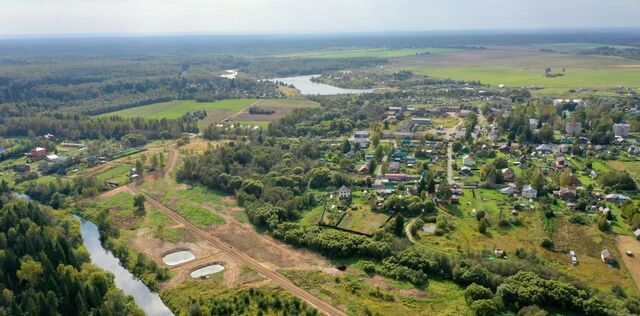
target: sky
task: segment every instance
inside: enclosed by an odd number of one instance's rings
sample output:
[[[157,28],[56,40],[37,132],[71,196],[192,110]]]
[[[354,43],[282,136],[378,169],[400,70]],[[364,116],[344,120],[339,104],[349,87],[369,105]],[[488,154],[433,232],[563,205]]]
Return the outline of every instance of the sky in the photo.
[[[337,33],[462,30],[524,30],[583,28],[640,27],[640,0],[46,0],[0,0],[0,35],[58,35],[81,34],[158,34],[203,33],[213,34],[264,33]]]

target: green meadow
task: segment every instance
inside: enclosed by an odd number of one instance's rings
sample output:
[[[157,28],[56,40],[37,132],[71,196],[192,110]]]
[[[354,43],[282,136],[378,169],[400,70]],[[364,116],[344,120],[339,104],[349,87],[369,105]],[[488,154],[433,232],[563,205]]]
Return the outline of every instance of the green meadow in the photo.
[[[197,102],[193,100],[180,100],[153,104],[112,112],[103,114],[100,116],[118,116],[127,118],[134,117],[142,117],[152,119],[175,119],[180,117],[189,112],[200,111],[204,110],[208,111],[225,112],[231,114],[242,110],[256,101],[252,99],[231,99],[212,102]]]
[[[420,74],[441,78],[470,81],[479,81],[484,84],[497,85],[503,84],[509,87],[529,87],[533,85],[544,88],[535,92],[539,94],[548,94],[567,93],[569,89],[584,87],[597,90],[601,93],[612,93],[617,86],[621,85],[636,89],[640,87],[640,61],[617,57],[589,55],[552,53],[535,50],[511,50],[504,48],[494,48],[485,50],[453,52],[446,54],[418,56],[399,60],[389,67],[396,70],[410,70]],[[544,73],[547,67],[551,68],[553,73],[563,75],[557,77],[547,78]],[[586,45],[567,45],[562,48],[577,47],[589,47]]]

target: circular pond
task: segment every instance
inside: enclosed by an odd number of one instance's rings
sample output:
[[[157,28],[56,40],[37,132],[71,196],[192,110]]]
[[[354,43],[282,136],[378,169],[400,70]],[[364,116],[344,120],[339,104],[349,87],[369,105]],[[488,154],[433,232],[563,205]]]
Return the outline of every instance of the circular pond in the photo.
[[[164,256],[162,259],[165,264],[172,266],[177,265],[191,261],[195,259],[195,257],[193,253],[187,250],[181,250],[183,251],[178,251],[170,253]]]
[[[194,278],[198,278],[209,275],[217,273],[223,271],[225,268],[221,265],[217,264],[213,264],[213,265],[206,266],[196,270],[192,271],[190,275]]]

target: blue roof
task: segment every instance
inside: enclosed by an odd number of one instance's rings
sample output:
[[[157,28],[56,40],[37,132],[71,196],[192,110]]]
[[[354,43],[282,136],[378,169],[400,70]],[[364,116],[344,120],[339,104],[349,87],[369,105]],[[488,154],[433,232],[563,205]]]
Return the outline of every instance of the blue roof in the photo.
[[[5,150],[1,145],[0,148],[0,154],[5,152]]]

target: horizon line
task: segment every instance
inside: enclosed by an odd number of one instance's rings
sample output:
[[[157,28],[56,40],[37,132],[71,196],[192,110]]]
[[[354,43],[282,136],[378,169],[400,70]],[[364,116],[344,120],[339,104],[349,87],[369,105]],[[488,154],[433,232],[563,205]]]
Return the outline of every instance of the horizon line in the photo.
[[[148,37],[183,37],[206,36],[293,36],[335,36],[392,35],[427,34],[436,35],[467,34],[512,34],[561,33],[565,32],[569,33],[618,31],[635,31],[640,32],[640,26],[629,26],[607,27],[592,26],[587,27],[538,28],[506,28],[484,29],[453,29],[431,30],[395,30],[389,31],[385,30],[359,31],[316,31],[294,32],[267,31],[263,32],[212,32],[208,31],[188,32],[105,32],[83,33],[53,33],[49,34],[45,33],[23,34],[0,34],[0,40],[13,39],[56,39],[75,38],[79,39],[84,38],[125,38]]]

